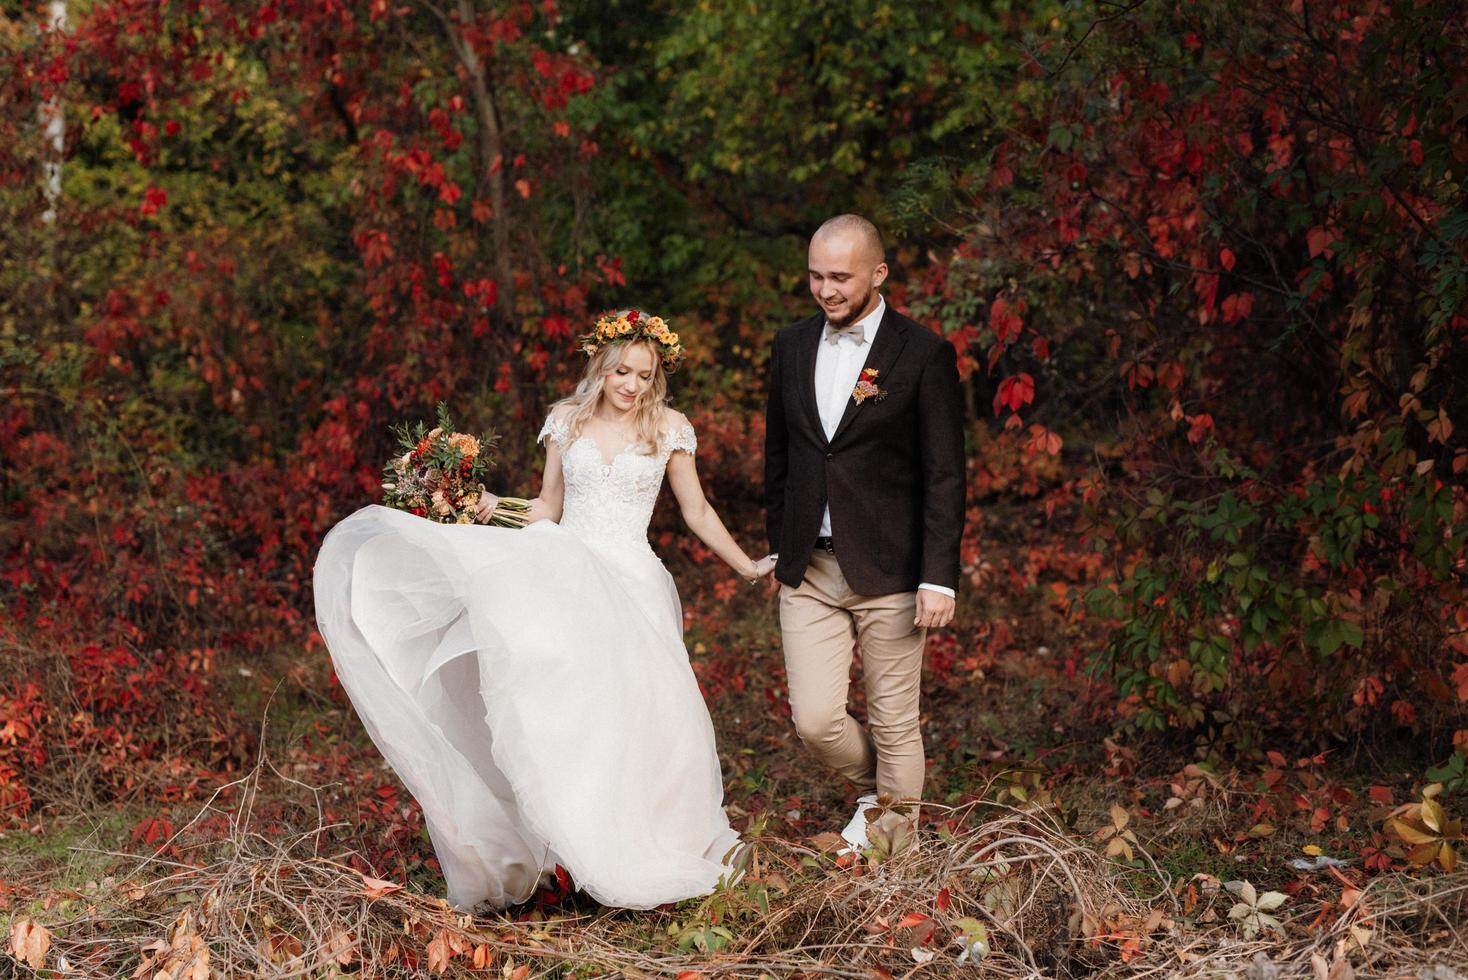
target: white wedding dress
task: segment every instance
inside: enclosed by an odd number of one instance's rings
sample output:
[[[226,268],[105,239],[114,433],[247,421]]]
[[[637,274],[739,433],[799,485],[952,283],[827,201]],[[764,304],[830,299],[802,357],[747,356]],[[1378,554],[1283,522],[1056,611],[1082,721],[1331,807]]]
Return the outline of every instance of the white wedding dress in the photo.
[[[561,449],[565,488],[561,523],[542,521],[522,530],[440,524],[382,506],[363,507],[328,533],[315,567],[316,618],[342,684],[374,742],[419,802],[454,905],[466,908],[485,901],[499,908],[528,899],[556,863],[566,867],[578,887],[605,905],[640,909],[709,893],[729,868],[722,863],[738,841],[722,808],[723,789],[713,730],[683,643],[681,609],[673,581],[647,542],[647,527],[671,451],[695,451],[694,430],[685,424],[666,435],[656,456],[628,448],[607,464],[591,437],[572,438],[554,416],[541,432]]]

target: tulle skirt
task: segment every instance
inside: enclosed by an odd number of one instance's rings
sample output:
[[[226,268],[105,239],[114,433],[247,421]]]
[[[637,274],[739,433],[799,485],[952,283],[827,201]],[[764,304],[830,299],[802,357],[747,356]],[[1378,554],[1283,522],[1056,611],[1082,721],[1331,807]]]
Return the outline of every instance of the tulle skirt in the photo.
[[[722,809],[722,782],[711,723],[682,643],[680,604],[671,577],[648,549],[595,545],[548,521],[516,531],[476,525],[442,525],[384,507],[367,506],[329,532],[315,566],[316,618],[342,684],[374,742],[421,805],[452,904],[466,908],[485,901],[499,908],[525,900],[558,862],[570,872],[577,886],[605,905],[643,909],[710,892],[728,868],[723,863],[738,840]]]

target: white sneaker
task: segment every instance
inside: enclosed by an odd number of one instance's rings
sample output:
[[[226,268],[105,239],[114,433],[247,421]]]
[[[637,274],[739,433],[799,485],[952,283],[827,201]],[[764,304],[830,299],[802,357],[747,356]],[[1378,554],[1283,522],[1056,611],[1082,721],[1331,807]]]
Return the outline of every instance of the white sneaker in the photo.
[[[877,803],[877,794],[869,794],[859,797],[857,811],[840,834],[853,850],[862,850],[870,846],[867,833],[868,825],[866,818],[866,812]]]

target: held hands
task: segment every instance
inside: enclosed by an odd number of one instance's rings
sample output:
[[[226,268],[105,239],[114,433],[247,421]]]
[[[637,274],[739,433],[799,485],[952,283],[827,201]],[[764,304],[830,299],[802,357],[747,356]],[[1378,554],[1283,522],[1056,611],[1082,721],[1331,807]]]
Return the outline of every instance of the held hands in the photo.
[[[919,588],[916,593],[916,613],[913,625],[919,628],[939,628],[947,626],[952,620],[955,612],[955,599],[932,590]]]
[[[772,574],[775,567],[777,555],[768,555],[752,563],[752,571],[744,574],[746,581],[752,585],[757,584],[762,579]]]

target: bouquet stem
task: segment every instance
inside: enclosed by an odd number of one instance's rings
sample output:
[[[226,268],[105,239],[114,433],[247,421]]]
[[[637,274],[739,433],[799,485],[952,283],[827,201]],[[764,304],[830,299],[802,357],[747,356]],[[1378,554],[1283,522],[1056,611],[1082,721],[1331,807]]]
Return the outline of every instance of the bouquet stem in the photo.
[[[522,529],[528,524],[529,501],[523,498],[507,497],[500,497],[496,506],[487,523],[492,526],[515,529]]]

